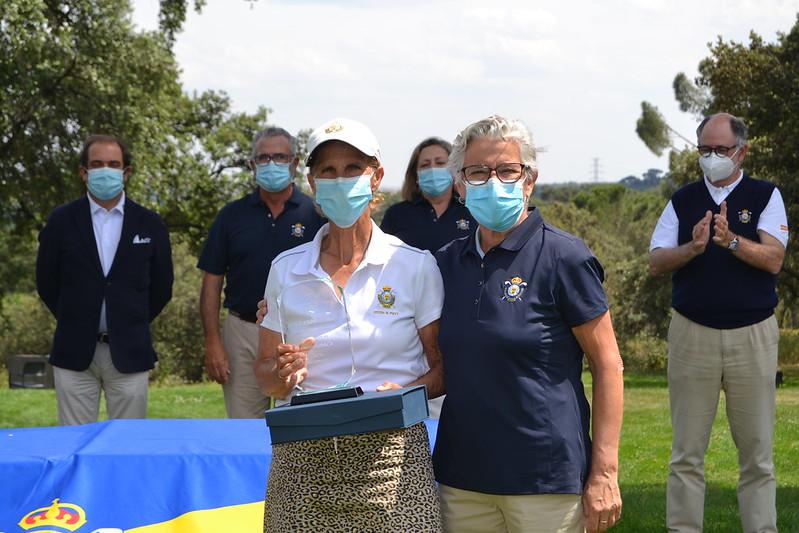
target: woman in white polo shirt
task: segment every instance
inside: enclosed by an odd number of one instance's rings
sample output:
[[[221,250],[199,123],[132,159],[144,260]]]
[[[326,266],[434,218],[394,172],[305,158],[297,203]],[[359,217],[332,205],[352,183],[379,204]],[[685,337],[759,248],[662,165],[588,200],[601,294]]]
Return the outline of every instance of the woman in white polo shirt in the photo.
[[[264,293],[269,311],[261,324],[260,349],[254,370],[263,393],[285,401],[299,389],[316,390],[334,386],[349,377],[351,366],[358,368],[350,383],[372,391],[424,384],[431,398],[443,393],[443,375],[437,341],[439,319],[443,302],[442,279],[431,253],[408,246],[395,237],[384,234],[371,219],[371,200],[384,174],[377,141],[365,126],[353,120],[335,119],[317,128],[309,137],[308,179],[318,204],[330,223],[320,229],[314,241],[285,252],[273,261]],[[439,531],[440,517],[426,429],[423,423],[405,429],[274,445],[265,508],[265,531],[360,530]],[[328,356],[307,358],[315,340],[283,345],[278,300],[293,289],[306,290],[310,287],[346,303],[351,335],[326,336],[317,351]]]

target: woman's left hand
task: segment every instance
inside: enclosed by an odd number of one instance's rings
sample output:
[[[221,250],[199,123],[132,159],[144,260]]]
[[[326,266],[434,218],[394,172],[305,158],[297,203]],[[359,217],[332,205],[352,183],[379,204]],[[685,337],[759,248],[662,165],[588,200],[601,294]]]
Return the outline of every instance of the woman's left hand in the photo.
[[[262,323],[267,313],[267,303],[265,298],[259,301],[257,305],[257,311],[256,313],[257,323],[260,324]]]
[[[376,389],[376,391],[381,392],[390,390],[394,389],[398,389],[402,388],[402,386],[396,383],[385,381],[383,384],[379,385]]]
[[[622,504],[616,472],[590,476],[586,485],[582,499],[585,526],[587,533],[602,532],[613,526],[621,517]]]

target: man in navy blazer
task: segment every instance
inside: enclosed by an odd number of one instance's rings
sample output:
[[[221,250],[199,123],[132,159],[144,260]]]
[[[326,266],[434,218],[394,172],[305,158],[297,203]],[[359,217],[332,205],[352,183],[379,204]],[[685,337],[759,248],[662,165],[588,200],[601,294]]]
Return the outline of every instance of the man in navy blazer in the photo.
[[[105,395],[109,419],[146,417],[148,376],[157,358],[152,342],[150,324],[172,297],[173,269],[168,231],[159,215],[125,197],[124,186],[132,171],[130,153],[120,140],[110,136],[92,135],[86,139],[80,158],[79,174],[87,186],[87,196],[54,209],[40,235],[36,271],[37,291],[58,322],[49,359],[54,369],[59,421],[63,426],[97,421],[101,389]]]

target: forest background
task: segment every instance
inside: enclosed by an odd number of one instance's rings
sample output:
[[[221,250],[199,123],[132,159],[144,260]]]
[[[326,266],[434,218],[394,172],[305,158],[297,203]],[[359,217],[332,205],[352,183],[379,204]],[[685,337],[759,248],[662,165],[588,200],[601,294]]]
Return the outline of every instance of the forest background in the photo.
[[[134,155],[134,173],[126,190],[132,198],[161,214],[171,233],[176,277],[173,300],[152,325],[160,360],[152,379],[164,382],[195,382],[203,380],[204,347],[198,308],[200,275],[195,263],[210,224],[220,207],[253,188],[252,174],[245,169],[253,134],[269,123],[271,110],[263,106],[253,113],[234,112],[230,97],[220,90],[189,94],[182,88],[172,46],[189,9],[202,10],[203,1],[162,0],[158,31],[139,31],[132,25],[130,4],[117,0],[6,0],[0,4],[0,287],[0,357],[23,353],[48,353],[55,322],[35,293],[34,270],[38,233],[52,209],[84,194],[76,164],[83,139],[90,133],[107,132],[126,140]],[[648,243],[656,221],[673,190],[699,177],[696,153],[690,139],[676,134],[653,105],[642,101],[639,123],[630,125],[655,154],[669,152],[669,168],[665,173],[652,169],[616,183],[539,185],[532,200],[549,222],[583,238],[605,266],[607,295],[627,370],[639,372],[663,372],[666,361],[666,333],[670,316],[670,279],[648,274]],[[799,133],[799,19],[772,43],[752,33],[748,42],[713,41],[695,79],[676,72],[673,87],[681,110],[697,117],[722,110],[741,116],[750,127],[750,149],[745,168],[752,175],[778,184],[793,224],[799,214],[799,152],[795,148]],[[799,251],[790,243],[778,285],[780,302],[777,313],[782,330],[779,362],[788,376],[799,375]],[[398,193],[386,192],[375,217],[379,221],[385,208],[400,199]],[[308,129],[299,132],[302,159]],[[306,188],[301,170],[295,182]]]

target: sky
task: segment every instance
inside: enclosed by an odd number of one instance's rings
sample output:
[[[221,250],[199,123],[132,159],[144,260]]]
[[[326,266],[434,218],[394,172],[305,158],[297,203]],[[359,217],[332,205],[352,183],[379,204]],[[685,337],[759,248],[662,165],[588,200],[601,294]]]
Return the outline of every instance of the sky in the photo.
[[[646,148],[634,131],[643,99],[655,105],[673,128],[692,140],[698,119],[679,110],[671,86],[678,71],[695,78],[699,62],[709,55],[708,44],[719,39],[747,42],[752,29],[770,42],[793,26],[799,7],[799,0],[739,0],[698,2],[694,0],[420,1],[208,0],[200,15],[191,10],[174,47],[185,91],[222,90],[230,95],[235,111],[254,112],[260,104],[273,109],[270,121],[292,132],[315,127],[334,117],[349,117],[365,123],[380,141],[386,173],[382,189],[399,190],[411,151],[424,137],[439,136],[451,141],[467,125],[493,114],[522,120],[531,131],[539,153],[539,184],[593,181],[598,167],[598,181],[616,181],[628,175],[640,175],[650,168],[668,169],[667,156],[657,157]],[[134,0],[133,22],[143,30],[157,27],[158,0]]]

